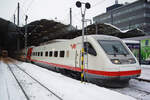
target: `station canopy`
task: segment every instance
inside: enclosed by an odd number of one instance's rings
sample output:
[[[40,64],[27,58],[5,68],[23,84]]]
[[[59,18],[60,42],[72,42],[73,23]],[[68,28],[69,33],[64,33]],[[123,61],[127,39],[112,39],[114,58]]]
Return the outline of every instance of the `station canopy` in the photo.
[[[43,20],[36,21],[29,24],[28,25],[28,47],[29,45],[31,46],[35,45],[36,46],[44,42],[45,42],[56,39],[71,39],[82,35],[82,31],[81,29],[77,29],[74,27],[70,25],[65,25],[59,22],[58,22],[51,20],[41,19]],[[100,35],[108,35],[115,36],[121,38],[126,38],[142,36],[147,35],[144,32],[138,29],[129,30],[125,31],[122,31],[116,27],[112,25],[105,23],[101,23],[96,25],[94,24],[90,25],[85,28],[85,35],[89,35],[96,34],[96,33]],[[23,32],[25,31],[25,27],[22,27],[21,30]],[[97,28],[97,33],[96,31]]]

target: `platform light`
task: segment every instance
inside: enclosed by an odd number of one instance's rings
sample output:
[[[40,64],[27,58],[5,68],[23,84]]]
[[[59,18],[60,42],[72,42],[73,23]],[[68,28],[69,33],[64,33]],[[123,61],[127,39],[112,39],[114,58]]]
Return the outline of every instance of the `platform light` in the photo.
[[[87,9],[90,9],[91,5],[88,3],[86,3],[85,6]]]
[[[82,5],[80,1],[77,1],[76,4],[76,5],[79,9]]]

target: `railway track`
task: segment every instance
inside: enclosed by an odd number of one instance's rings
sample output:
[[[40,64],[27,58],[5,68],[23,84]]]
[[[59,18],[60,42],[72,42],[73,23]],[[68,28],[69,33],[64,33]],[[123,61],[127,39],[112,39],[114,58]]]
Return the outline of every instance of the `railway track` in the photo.
[[[119,88],[115,89],[117,88],[113,89],[111,87],[111,90],[113,90],[123,94],[131,96],[137,99],[138,100],[147,100],[149,99],[146,99],[150,97],[150,82],[146,80],[145,82],[145,80],[133,79],[131,80],[130,81],[129,86],[128,86],[124,88]]]
[[[16,64],[10,64],[12,65],[8,64],[7,65],[10,71],[14,77],[18,84],[20,88],[24,94],[27,100],[32,100],[33,97],[35,99],[35,95],[33,96],[32,95],[28,93],[30,91],[27,91],[26,86],[27,88],[27,82],[24,81],[24,83],[22,79],[19,79],[18,75],[15,73],[21,73],[21,77],[22,76],[27,79],[28,78],[30,80],[32,80],[32,82],[30,81],[28,85],[31,85],[31,83],[33,88],[34,86],[32,85],[37,85],[34,87],[41,87],[40,90],[42,88],[46,91],[48,91],[44,93],[46,93],[46,96],[53,96],[53,98],[55,98],[57,100],[64,100],[62,98],[51,90],[45,86],[39,81],[33,77],[25,71],[22,69]],[[38,90],[37,92],[39,92]]]

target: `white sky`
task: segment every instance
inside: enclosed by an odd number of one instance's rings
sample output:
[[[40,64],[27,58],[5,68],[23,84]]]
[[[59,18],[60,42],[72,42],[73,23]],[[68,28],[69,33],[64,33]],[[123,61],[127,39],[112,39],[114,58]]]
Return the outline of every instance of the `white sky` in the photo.
[[[52,20],[50,19],[56,20],[57,17],[57,21],[62,22],[66,24],[69,24],[69,8],[72,8],[73,20],[73,25],[76,26],[76,24],[79,28],[81,25],[81,10],[78,8],[77,8],[75,4],[77,0],[0,0],[0,17],[11,21],[13,22],[13,14],[15,13],[17,17],[17,12],[16,10],[17,6],[17,2],[20,2],[20,10],[21,8],[20,15],[20,24],[21,26],[25,24],[24,19],[25,21],[25,14],[27,14],[29,18],[28,17],[28,22],[31,22],[37,20],[43,19],[47,19]],[[87,19],[91,19],[95,16],[105,12],[106,11],[106,7],[113,5],[115,2],[115,0],[78,0],[84,2],[88,2],[91,4],[91,8],[86,11],[86,17]],[[137,0],[119,0],[119,3],[124,4],[122,3],[128,2],[132,2]]]

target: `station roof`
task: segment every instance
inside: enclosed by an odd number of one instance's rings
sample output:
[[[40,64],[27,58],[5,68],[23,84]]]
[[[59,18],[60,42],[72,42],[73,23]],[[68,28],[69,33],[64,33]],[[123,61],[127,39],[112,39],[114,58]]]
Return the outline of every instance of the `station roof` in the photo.
[[[28,45],[38,45],[44,42],[45,42],[56,39],[71,39],[82,35],[82,29],[78,30],[75,28],[69,25],[65,25],[59,22],[56,22],[52,20],[41,19],[43,20],[36,21],[29,24],[28,25],[28,33],[30,33],[32,34],[28,36]],[[121,38],[127,38],[132,37],[145,36],[146,34],[142,31],[138,29],[123,31],[122,31],[114,26],[106,23],[101,23],[96,25],[94,24],[90,25],[85,28],[85,34],[89,35],[96,34],[96,28],[97,30],[97,34],[105,35],[109,35],[114,36]],[[24,27],[23,26],[22,31],[24,31]]]

